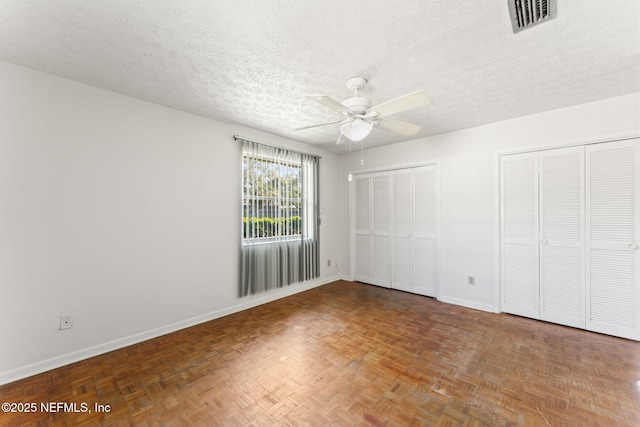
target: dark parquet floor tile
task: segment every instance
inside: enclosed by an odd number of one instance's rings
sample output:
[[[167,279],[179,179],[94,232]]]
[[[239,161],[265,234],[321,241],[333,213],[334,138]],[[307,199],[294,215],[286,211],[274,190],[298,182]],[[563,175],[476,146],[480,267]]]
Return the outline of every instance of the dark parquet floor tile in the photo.
[[[88,404],[90,411],[37,411],[33,413],[0,413],[0,426],[64,426],[87,425],[131,426],[572,426],[640,426],[640,343],[504,314],[488,313],[442,303],[433,299],[367,285],[340,281],[286,298],[0,387],[0,402]],[[108,405],[109,412],[94,411],[94,404]]]

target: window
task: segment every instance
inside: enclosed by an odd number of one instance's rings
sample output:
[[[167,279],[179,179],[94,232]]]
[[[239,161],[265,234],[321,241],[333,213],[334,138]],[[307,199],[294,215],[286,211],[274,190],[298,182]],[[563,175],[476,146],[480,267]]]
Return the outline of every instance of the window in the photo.
[[[241,292],[242,296],[318,277],[319,273],[318,229],[318,157],[251,141],[236,137],[242,144],[242,228],[241,261]]]
[[[244,152],[243,159],[243,239],[262,239],[265,243],[276,239],[297,238],[301,237],[302,213],[302,163],[293,160],[283,161],[272,158],[251,156]]]

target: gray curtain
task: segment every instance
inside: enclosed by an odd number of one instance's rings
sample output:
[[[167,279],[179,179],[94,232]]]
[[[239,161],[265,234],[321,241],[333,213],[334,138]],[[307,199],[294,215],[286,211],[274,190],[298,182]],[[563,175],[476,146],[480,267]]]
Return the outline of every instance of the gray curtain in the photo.
[[[243,220],[243,234],[241,246],[240,285],[240,295],[245,296],[319,277],[320,272],[319,257],[319,196],[319,158],[315,156],[275,147],[236,137],[243,144],[243,215],[251,218],[265,216],[270,218],[298,216],[302,218],[298,234],[277,231],[267,238],[256,232],[256,224],[251,221]],[[246,169],[252,167],[250,159],[266,160],[273,165],[273,169],[285,174],[294,169],[299,176],[301,195],[301,206],[295,206],[275,196],[268,207],[258,208],[262,196],[256,189],[258,184],[251,181],[261,174],[257,170],[250,174]]]

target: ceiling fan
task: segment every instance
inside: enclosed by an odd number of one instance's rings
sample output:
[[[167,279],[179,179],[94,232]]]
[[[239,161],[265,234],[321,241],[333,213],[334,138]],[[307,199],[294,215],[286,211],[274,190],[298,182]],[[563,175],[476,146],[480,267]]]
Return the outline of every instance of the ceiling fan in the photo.
[[[370,99],[359,95],[359,91],[368,81],[362,77],[354,77],[347,81],[348,90],[353,90],[353,96],[340,102],[326,95],[308,95],[307,97],[343,116],[340,120],[297,128],[296,131],[328,125],[340,124],[341,134],[336,144],[341,144],[350,141],[359,142],[368,136],[374,127],[406,136],[416,135],[423,127],[415,124],[386,118],[388,116],[431,104],[433,100],[422,90],[399,97],[372,107]]]

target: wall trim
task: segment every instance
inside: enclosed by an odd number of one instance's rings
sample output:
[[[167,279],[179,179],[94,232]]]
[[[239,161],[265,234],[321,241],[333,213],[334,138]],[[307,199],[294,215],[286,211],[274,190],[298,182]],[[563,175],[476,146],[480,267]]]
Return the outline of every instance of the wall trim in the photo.
[[[187,328],[261,305],[299,293],[339,280],[341,276],[333,276],[327,278],[308,281],[271,291],[260,297],[243,301],[238,304],[156,328],[127,336],[51,358],[25,366],[0,373],[0,386],[6,384],[77,362],[96,356],[120,349]]]
[[[594,144],[639,138],[640,136],[640,132],[635,131],[633,132],[623,132],[596,136],[589,138],[577,138],[564,141],[560,141],[550,142],[544,145],[523,147],[516,149],[509,149],[497,151],[498,158],[504,155],[518,154],[522,153],[533,152],[548,150],[576,146],[584,146]]]
[[[374,173],[383,172],[390,172],[398,170],[418,168],[422,167],[435,165],[438,166],[440,162],[440,158],[436,158],[434,159],[417,162],[394,164],[371,168],[363,169],[351,170],[347,173],[354,175],[370,174]]]
[[[468,308],[479,310],[493,313],[496,312],[493,306],[489,304],[480,303],[473,301],[452,297],[445,296],[441,296],[437,299],[442,302],[451,304],[461,306]]]
[[[493,167],[493,210],[493,228],[494,232],[493,247],[494,258],[493,269],[493,301],[495,313],[500,313],[502,308],[501,297],[501,248],[500,227],[502,212],[501,214],[500,193],[501,189],[500,184],[500,166],[501,154],[494,152]]]

